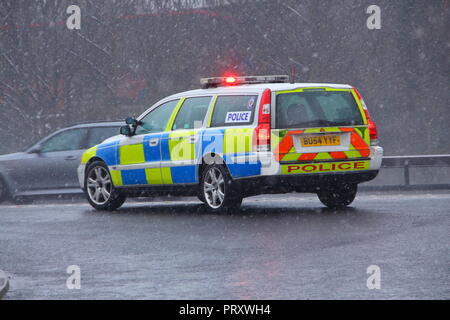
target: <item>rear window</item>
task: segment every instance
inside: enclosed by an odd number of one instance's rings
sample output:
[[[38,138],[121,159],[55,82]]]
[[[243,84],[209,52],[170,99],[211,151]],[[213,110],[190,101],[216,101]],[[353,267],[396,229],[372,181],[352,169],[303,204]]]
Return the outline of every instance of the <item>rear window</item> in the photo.
[[[53,152],[74,150],[78,150],[85,149],[85,144],[87,132],[87,129],[83,128],[78,129],[74,129],[66,130],[55,135],[51,137],[47,140],[41,143],[41,150],[43,153],[48,152]]]
[[[285,93],[277,95],[276,106],[276,128],[301,128],[327,126],[344,126],[363,125],[363,120],[357,104],[351,92],[349,91],[335,91],[316,90],[312,91],[308,91],[289,93]]]
[[[216,101],[211,121],[211,127],[241,125],[249,124],[253,122],[258,95],[237,95],[235,96],[219,96]]]

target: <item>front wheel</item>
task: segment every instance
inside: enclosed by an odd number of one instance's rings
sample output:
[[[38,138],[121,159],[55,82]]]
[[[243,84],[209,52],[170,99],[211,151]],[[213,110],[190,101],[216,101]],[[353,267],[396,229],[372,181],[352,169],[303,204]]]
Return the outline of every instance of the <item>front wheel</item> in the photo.
[[[347,185],[342,185],[331,187],[324,187],[320,189],[317,193],[319,200],[325,205],[330,208],[335,209],[343,208],[351,204],[354,200],[356,196],[357,192],[357,184],[345,184]]]
[[[109,170],[105,163],[99,161],[95,161],[89,165],[86,171],[85,184],[85,192],[88,201],[96,210],[114,210],[120,207],[126,201],[126,196],[114,187]]]
[[[217,213],[228,212],[239,209],[243,198],[233,186],[232,180],[228,172],[224,166],[216,164],[209,165],[203,170],[200,187],[201,197],[209,211]]]

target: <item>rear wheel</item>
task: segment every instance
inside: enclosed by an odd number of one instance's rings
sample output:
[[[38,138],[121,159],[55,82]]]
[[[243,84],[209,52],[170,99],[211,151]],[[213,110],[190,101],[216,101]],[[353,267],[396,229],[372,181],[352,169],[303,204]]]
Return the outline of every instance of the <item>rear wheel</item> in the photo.
[[[223,213],[227,213],[233,210],[238,210],[242,202],[242,197],[235,188],[233,188],[232,180],[228,172],[224,166],[216,164],[208,165],[203,171],[200,186],[201,197],[204,201],[205,205],[210,212]]]
[[[120,207],[126,201],[126,196],[123,194],[113,185],[110,173],[106,164],[101,161],[95,161],[89,165],[86,171],[85,182],[85,193],[90,204],[97,210],[114,210]]]
[[[321,188],[317,193],[319,200],[325,205],[330,208],[336,209],[345,207],[351,204],[354,200],[356,196],[357,192],[357,184],[344,184],[339,186],[327,187]]]

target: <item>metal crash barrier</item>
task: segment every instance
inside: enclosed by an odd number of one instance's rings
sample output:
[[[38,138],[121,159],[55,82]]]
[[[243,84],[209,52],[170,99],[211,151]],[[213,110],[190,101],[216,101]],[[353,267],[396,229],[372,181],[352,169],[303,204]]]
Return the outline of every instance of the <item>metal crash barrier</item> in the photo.
[[[450,167],[450,154],[446,154],[442,155],[421,155],[399,156],[384,156],[383,159],[380,174],[384,168],[398,168],[403,170],[403,184],[393,185],[367,185],[366,188],[371,189],[384,189],[387,187],[393,188],[408,189],[450,189],[450,178],[443,183],[433,183],[430,176],[430,182],[415,184],[411,183],[411,169],[414,168],[437,168],[435,169]],[[438,170],[436,174],[439,175]]]

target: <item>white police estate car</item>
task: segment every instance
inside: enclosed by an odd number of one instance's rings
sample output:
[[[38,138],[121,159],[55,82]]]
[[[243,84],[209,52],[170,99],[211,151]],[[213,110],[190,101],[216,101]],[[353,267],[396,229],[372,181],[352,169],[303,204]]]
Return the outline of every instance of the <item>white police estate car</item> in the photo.
[[[230,77],[201,79],[203,89],[184,92],[170,96],[156,103],[136,119],[128,118],[119,136],[112,137],[85,152],[78,170],[79,181],[93,207],[100,210],[120,208],[127,196],[141,196],[161,194],[197,195],[210,211],[224,211],[239,207],[244,197],[266,193],[305,192],[316,193],[323,204],[334,208],[349,205],[355,198],[358,183],[374,179],[381,165],[383,149],[378,146],[376,126],[371,120],[364,101],[356,89],[350,85],[310,83],[288,83],[288,76],[255,76],[251,77]]]

